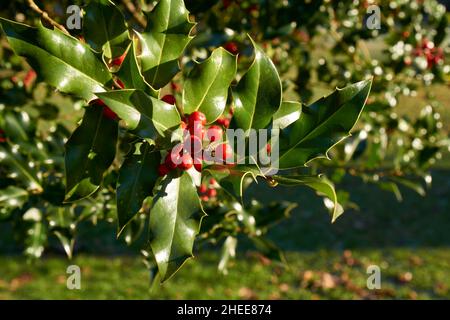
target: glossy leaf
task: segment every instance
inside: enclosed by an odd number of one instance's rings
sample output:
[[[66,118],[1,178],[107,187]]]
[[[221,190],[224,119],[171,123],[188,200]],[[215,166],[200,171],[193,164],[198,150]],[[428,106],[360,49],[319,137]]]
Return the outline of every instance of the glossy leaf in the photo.
[[[159,89],[166,85],[180,70],[178,60],[181,56],[187,45],[191,40],[190,32],[195,24],[189,21],[189,14],[184,4],[183,0],[160,0],[152,12],[148,13],[148,21],[146,29],[143,33],[136,32],[140,41],[142,51],[139,57],[141,61],[143,75],[149,84],[155,89]]]
[[[111,58],[121,56],[124,52],[129,41],[128,34],[128,30],[123,16],[120,10],[109,0],[93,0],[85,9],[85,14],[83,18],[83,34],[88,44],[97,52],[103,52],[106,57]]]
[[[252,40],[255,52],[254,60],[248,71],[242,78],[236,88],[232,89],[235,110],[233,119],[235,123],[235,127],[241,128],[248,133],[248,130],[252,128],[257,129],[261,129],[267,127],[278,110],[281,104],[282,92],[282,85],[276,68],[268,56]]]
[[[106,67],[96,56],[87,45],[82,43],[76,39],[63,33],[59,29],[52,30],[46,28],[41,24],[36,28],[1,18],[0,19],[1,24],[11,46],[18,55],[25,57],[36,72],[41,77],[48,83],[63,92],[73,94],[89,100],[95,97],[93,93],[106,91],[104,85],[111,81],[111,75]]]
[[[8,217],[12,209],[22,207],[24,203],[28,200],[28,192],[24,189],[13,186],[9,186],[3,189],[0,189],[0,220],[3,218]]]
[[[119,235],[131,219],[138,213],[142,206],[144,200],[148,197],[152,195],[152,191],[158,178],[157,168],[160,162],[160,152],[154,151],[152,146],[146,142],[144,142],[134,150],[134,148],[126,158],[120,169],[118,181],[117,194],[117,203]]]
[[[158,134],[164,137],[170,137],[171,130],[177,128],[181,120],[180,116],[175,106],[166,103],[160,100],[154,98],[139,90],[117,90],[104,93],[97,94],[108,106],[112,110],[124,121],[125,127],[133,133],[143,138],[155,139]]]
[[[160,276],[162,282],[171,277],[184,263],[189,258],[193,256],[192,251],[195,238],[199,231],[201,220],[204,215],[197,192],[197,190],[192,180],[188,174],[184,172],[181,176],[169,175],[162,182],[153,202],[153,206],[151,210],[149,227],[150,229],[150,244],[157,263]]]
[[[273,120],[272,129],[283,129],[287,127],[291,124],[295,122],[300,118],[302,111],[302,104],[297,102],[283,102],[280,107],[278,111],[273,115]]]
[[[189,74],[184,85],[183,96],[183,106],[185,113],[189,114],[195,111],[200,111],[204,113],[209,123],[211,123],[221,116],[225,109],[227,101],[229,87],[236,74],[237,62],[237,57],[231,54],[222,47],[213,51],[210,57],[200,64],[196,64]]]
[[[255,181],[258,176],[263,176],[263,175],[256,166],[247,166],[243,165],[235,166],[223,166],[215,165],[217,166],[212,166],[206,169],[208,173],[212,175],[223,189],[229,194],[236,199],[242,201],[243,193],[244,181],[246,177],[252,177]]]
[[[371,80],[359,82],[341,89],[337,89],[334,93],[315,102],[311,105],[303,108],[302,116],[295,122],[280,132],[280,150],[279,163],[280,169],[294,168],[303,166],[313,159],[321,157],[327,157],[328,150],[348,136],[350,131],[358,120],[370,91]]]
[[[145,81],[137,61],[135,44],[133,43],[130,47],[120,68],[116,75],[121,80],[125,87],[125,89],[134,89],[141,90],[145,92],[153,97],[157,98],[159,92],[155,90],[148,84]]]
[[[28,163],[28,160],[21,155],[17,152],[11,152],[0,144],[0,164],[8,168],[9,176],[21,181],[26,189],[35,193],[41,193],[43,190],[43,188],[35,170],[35,168],[31,168]]]
[[[76,201],[89,196],[99,189],[102,181],[104,173],[112,163],[115,157],[118,132],[118,125],[116,121],[109,119],[103,115],[103,107],[95,105],[87,107],[81,125],[74,132],[67,142],[65,147],[66,189],[66,201]]]
[[[295,176],[273,176],[272,178],[281,185],[288,186],[301,186],[303,185],[311,188],[318,192],[321,195],[327,197],[331,201],[331,205],[327,206],[331,210],[332,216],[332,223],[343,213],[343,208],[338,202],[337,196],[335,191],[334,186],[327,178],[321,175],[317,176],[307,175],[297,175]]]

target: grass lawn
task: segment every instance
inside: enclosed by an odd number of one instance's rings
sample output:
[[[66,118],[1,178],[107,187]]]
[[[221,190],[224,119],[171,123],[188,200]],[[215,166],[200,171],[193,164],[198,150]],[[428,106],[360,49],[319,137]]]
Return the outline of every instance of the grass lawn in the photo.
[[[0,299],[189,299],[375,299],[379,298],[424,299],[450,299],[450,250],[443,248],[423,248],[413,251],[403,248],[344,251],[343,255],[335,251],[320,250],[319,252],[289,253],[287,257],[289,261],[289,269],[283,269],[276,265],[263,263],[253,255],[238,258],[227,276],[217,274],[216,268],[217,256],[213,254],[205,254],[187,264],[179,274],[162,286],[157,285],[150,292],[147,280],[148,276],[139,259],[131,257],[111,257],[79,256],[71,263],[79,265],[82,271],[81,290],[67,290],[66,285],[66,268],[70,263],[58,257],[48,257],[32,266],[27,265],[23,259],[0,258],[2,269],[2,277],[0,281]],[[380,266],[382,273],[380,290],[366,290],[366,267],[371,264],[376,264]]]

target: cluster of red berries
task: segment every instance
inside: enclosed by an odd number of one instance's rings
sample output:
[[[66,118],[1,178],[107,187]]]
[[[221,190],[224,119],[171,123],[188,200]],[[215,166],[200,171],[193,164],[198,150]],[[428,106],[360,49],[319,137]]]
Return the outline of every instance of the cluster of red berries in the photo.
[[[433,42],[426,39],[423,39],[422,43],[414,50],[414,55],[417,56],[421,56],[426,58],[427,62],[427,67],[430,69],[444,60],[444,54],[443,49],[439,47],[435,47]]]
[[[5,133],[5,131],[1,129],[0,130],[0,143],[5,143],[7,140]]]
[[[213,178],[212,177],[209,181],[209,186],[204,183],[202,183],[199,188],[198,186],[198,191],[200,195],[200,199],[205,202],[210,200],[216,198],[217,194],[217,190],[218,185],[215,179]]]
[[[204,160],[212,161],[231,162],[234,155],[232,148],[228,143],[221,143],[224,132],[224,128],[216,124],[212,125],[205,129],[207,121],[206,116],[201,112],[195,111],[182,121],[180,126],[183,131],[183,135],[184,139],[183,143],[178,144],[168,152],[163,163],[159,165],[158,172],[160,176],[164,176],[173,170],[179,169],[185,171],[193,167],[199,172],[201,172]],[[214,143],[213,149],[210,156],[203,147],[205,141],[207,144]],[[172,99],[167,96],[162,99],[167,100]]]

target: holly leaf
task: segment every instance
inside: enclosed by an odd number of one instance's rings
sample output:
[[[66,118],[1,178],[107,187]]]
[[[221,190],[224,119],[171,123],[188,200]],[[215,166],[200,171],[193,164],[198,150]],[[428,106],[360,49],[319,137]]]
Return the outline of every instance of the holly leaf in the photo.
[[[88,44],[97,52],[103,52],[107,58],[114,58],[122,55],[126,49],[129,41],[127,26],[122,12],[110,0],[93,0],[85,9],[85,14],[83,18],[83,34]]]
[[[206,170],[218,183],[228,194],[242,202],[243,198],[243,192],[244,182],[246,177],[252,177],[255,182],[258,176],[264,176],[262,172],[255,166],[239,165],[236,166],[220,165],[209,166]]]
[[[280,144],[279,169],[285,169],[294,168],[304,166],[310,161],[317,158],[327,158],[327,151],[350,135],[349,133],[352,129],[359,118],[364,106],[370,90],[372,81],[368,80],[359,82],[341,89],[338,89],[330,95],[320,99],[309,106],[303,108],[301,116],[298,120],[283,130],[281,130],[280,137]]]
[[[160,190],[155,195],[151,211],[149,224],[150,234],[150,245],[154,255],[162,282],[168,279],[183,265],[185,261],[193,256],[192,252],[195,236],[199,233],[201,221],[204,215],[198,195],[197,190],[190,176],[185,172],[178,176],[173,173],[163,180],[160,186]]]
[[[13,186],[9,186],[3,189],[0,189],[0,220],[9,217],[11,211],[16,208],[21,208],[28,199],[28,192],[24,189]]]
[[[40,193],[44,190],[38,178],[37,173],[34,168],[31,168],[28,164],[28,160],[16,151],[11,152],[4,147],[0,145],[0,164],[8,168],[9,177],[20,180],[28,190],[36,193]]]
[[[283,129],[295,122],[300,118],[302,111],[302,104],[297,102],[283,102],[280,107],[278,111],[273,115],[273,119],[272,128],[275,129]]]
[[[98,190],[102,182],[104,173],[111,165],[115,157],[118,134],[118,125],[116,121],[109,119],[103,115],[103,107],[94,105],[87,107],[81,125],[74,132],[67,142],[65,146],[66,192],[66,202],[70,202],[80,200],[89,196]]]
[[[146,83],[139,67],[136,55],[136,48],[134,42],[130,47],[130,48],[119,70],[116,74],[119,79],[123,82],[125,88],[141,90],[153,97],[157,98],[159,93],[159,92],[153,89],[150,85]]]
[[[119,227],[118,237],[126,226],[140,210],[145,199],[152,195],[152,191],[158,178],[157,168],[160,162],[160,153],[153,150],[153,148],[149,143],[145,142],[135,147],[126,158],[120,169],[118,181],[117,194],[118,227]]]
[[[225,109],[227,101],[229,87],[236,74],[237,66],[237,57],[222,48],[215,49],[210,57],[200,64],[196,64],[189,74],[184,85],[183,98],[182,97],[184,111],[189,114],[195,111],[200,111],[204,113],[209,123],[211,123],[218,119]]]
[[[148,13],[148,21],[146,29],[143,33],[136,32],[141,44],[142,51],[140,57],[143,74],[147,82],[155,89],[159,89],[166,85],[179,71],[180,69],[178,60],[183,53],[187,45],[193,38],[189,35],[195,24],[189,21],[189,13],[184,4],[183,0],[160,0],[152,12]]]
[[[143,138],[155,139],[158,134],[164,137],[170,137],[172,131],[178,127],[181,120],[178,112],[175,106],[168,104],[163,101],[151,97],[141,90],[117,90],[98,94],[98,97],[104,101],[108,106],[112,110],[117,114],[119,118],[123,120],[125,127],[133,133]]]
[[[62,92],[73,94],[81,97],[87,100],[91,100],[95,97],[93,93],[105,91],[105,85],[112,80],[111,75],[105,65],[96,56],[91,50],[89,46],[66,34],[57,29],[53,30],[45,28],[41,23],[37,28],[14,22],[0,17],[0,22],[9,42],[15,53],[26,58],[37,74],[41,77],[49,84],[57,88]]]
[[[299,186],[303,185],[311,188],[318,192],[320,196],[324,196],[332,203],[328,204],[326,200],[325,202],[326,206],[331,210],[332,220],[332,224],[343,212],[343,207],[339,204],[333,183],[326,178],[325,176],[321,175],[316,176],[312,175],[296,175],[294,176],[274,176],[272,177],[275,181],[281,185],[286,186]]]
[[[281,81],[276,68],[273,63],[260,47],[257,46],[251,38],[255,51],[255,55],[253,63],[234,89],[232,90],[235,110],[233,120],[233,126],[237,128],[241,128],[248,134],[250,129],[261,129],[266,127],[271,121],[273,116],[277,112],[281,105],[282,91]]]

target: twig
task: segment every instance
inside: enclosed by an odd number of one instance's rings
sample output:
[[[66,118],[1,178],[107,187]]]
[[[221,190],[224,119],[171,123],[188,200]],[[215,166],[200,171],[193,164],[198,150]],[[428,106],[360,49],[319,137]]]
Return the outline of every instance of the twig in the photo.
[[[59,29],[63,32],[68,35],[70,35],[70,34],[63,25],[60,24],[55,21],[50,17],[49,17],[48,13],[40,9],[33,0],[27,0],[29,7],[34,11],[39,14],[42,18],[53,26]]]
[[[122,2],[127,10],[141,27],[145,28],[146,26],[146,19],[138,13],[135,5],[129,0],[124,0],[120,1]]]

